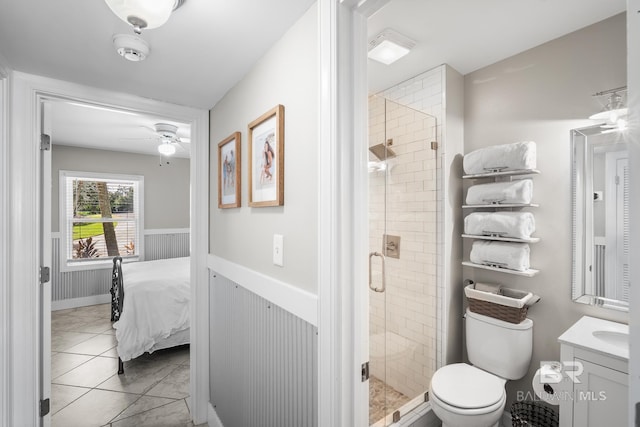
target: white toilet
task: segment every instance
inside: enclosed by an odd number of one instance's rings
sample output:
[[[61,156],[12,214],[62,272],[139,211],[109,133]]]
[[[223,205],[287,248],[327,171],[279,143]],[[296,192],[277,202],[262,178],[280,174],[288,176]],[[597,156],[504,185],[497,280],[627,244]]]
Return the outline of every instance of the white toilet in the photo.
[[[438,369],[433,375],[430,386],[429,397],[434,412],[442,421],[444,427],[483,427],[498,426],[506,401],[505,385],[507,380],[519,379],[525,376],[530,364],[532,353],[532,320],[527,318],[517,325],[486,316],[467,311],[466,316],[466,345],[469,359],[472,365],[464,363],[451,364]]]

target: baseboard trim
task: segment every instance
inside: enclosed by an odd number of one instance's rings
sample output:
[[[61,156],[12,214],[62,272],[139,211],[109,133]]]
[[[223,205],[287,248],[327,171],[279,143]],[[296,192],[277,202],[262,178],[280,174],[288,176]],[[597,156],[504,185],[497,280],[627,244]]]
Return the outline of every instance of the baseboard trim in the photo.
[[[107,303],[111,302],[111,294],[102,294],[93,296],[61,300],[52,301],[51,306],[51,311],[55,311],[67,309],[87,306]]]
[[[208,408],[208,427],[224,427],[215,410],[210,402],[209,401]]]
[[[221,275],[252,292],[288,311],[296,316],[317,327],[318,323],[318,299],[316,295],[284,282],[222,258],[209,254],[207,266],[213,272]]]

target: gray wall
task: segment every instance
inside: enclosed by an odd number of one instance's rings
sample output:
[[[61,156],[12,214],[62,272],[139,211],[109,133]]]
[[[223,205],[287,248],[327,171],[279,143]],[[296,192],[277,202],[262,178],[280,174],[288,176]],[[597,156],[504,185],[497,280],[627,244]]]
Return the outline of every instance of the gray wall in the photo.
[[[318,69],[317,8],[315,4],[270,50],[256,65],[210,112],[211,169],[210,190],[211,211],[210,236],[210,253],[314,293],[316,292],[317,222],[317,201]],[[285,106],[285,137],[284,141],[285,165],[284,206],[255,208],[248,207],[248,142],[247,125],[278,104]],[[242,133],[241,155],[242,175],[241,208],[217,209],[217,144],[236,130]],[[272,264],[273,234],[282,234],[284,238],[284,268]]]
[[[52,150],[52,232],[59,231],[59,170],[66,170],[90,172],[132,174],[144,176],[144,189],[145,193],[144,206],[145,217],[144,222],[145,229],[180,228],[188,228],[190,223],[189,217],[190,183],[190,159],[176,158],[171,159],[170,165],[159,166],[159,157],[137,154],[55,145]]]
[[[571,199],[570,176],[570,129],[594,124],[585,118],[602,107],[591,95],[595,92],[626,85],[626,52],[625,15],[621,14],[469,74],[465,76],[465,152],[491,145],[526,140],[536,141],[538,152],[538,167],[542,174],[534,176],[534,201],[540,205],[534,212],[539,243],[531,245],[531,266],[540,270],[540,274],[532,278],[526,278],[468,268],[463,269],[465,278],[500,283],[509,287],[531,290],[542,297],[541,302],[530,309],[529,316],[534,322],[534,352],[529,373],[524,379],[508,383],[509,404],[515,399],[517,390],[530,391],[532,377],[541,360],[559,360],[560,355],[557,337],[584,314],[624,322],[629,318],[623,313],[577,304],[571,301]],[[469,244],[465,242],[465,254],[468,254]]]

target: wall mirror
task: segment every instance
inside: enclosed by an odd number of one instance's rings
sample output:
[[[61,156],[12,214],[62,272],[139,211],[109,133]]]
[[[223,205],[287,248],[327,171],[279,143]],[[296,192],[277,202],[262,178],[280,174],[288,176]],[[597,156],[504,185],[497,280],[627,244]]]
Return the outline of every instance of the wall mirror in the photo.
[[[609,308],[628,311],[630,283],[629,226],[629,186],[628,147],[625,132],[605,126],[599,125],[571,130],[572,148],[573,235],[573,254],[572,297],[574,301]]]

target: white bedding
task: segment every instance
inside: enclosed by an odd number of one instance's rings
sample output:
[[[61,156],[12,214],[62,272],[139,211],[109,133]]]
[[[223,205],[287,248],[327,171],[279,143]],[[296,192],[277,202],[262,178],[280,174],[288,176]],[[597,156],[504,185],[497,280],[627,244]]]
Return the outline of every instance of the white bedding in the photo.
[[[123,362],[132,359],[146,352],[163,347],[158,344],[169,336],[189,328],[190,274],[189,257],[121,264],[123,272],[124,303],[121,317],[115,324],[118,354]]]

